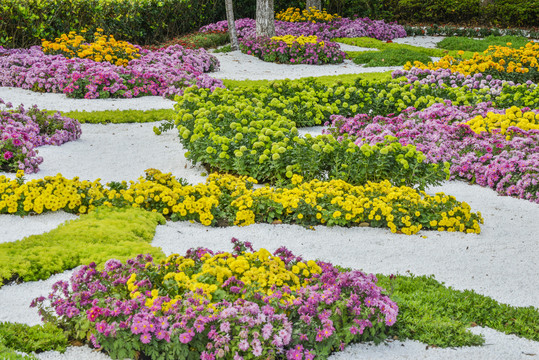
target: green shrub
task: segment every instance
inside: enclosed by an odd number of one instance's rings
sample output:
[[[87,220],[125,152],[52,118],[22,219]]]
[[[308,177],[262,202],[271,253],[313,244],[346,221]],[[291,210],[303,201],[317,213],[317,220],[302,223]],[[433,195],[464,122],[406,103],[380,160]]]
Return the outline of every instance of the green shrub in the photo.
[[[384,0],[384,7],[393,15],[393,19],[400,22],[418,23],[465,24],[476,26],[480,24],[491,26],[518,27],[524,26],[531,27],[537,26],[537,20],[539,17],[539,7],[536,0],[495,0],[485,3],[479,0]]]
[[[33,235],[18,241],[0,244],[0,286],[7,281],[31,281],[48,278],[53,274],[94,262],[101,266],[110,258],[115,258],[123,261],[137,254],[144,253],[149,253],[156,257],[163,256],[161,250],[149,245],[153,238],[156,225],[165,221],[162,215],[137,209],[119,209],[99,208],[94,211],[75,220],[70,221],[47,233],[39,235]]]
[[[353,86],[338,86],[328,88],[310,80],[298,82],[283,81],[273,82],[269,88],[249,89],[217,89],[212,93],[203,89],[188,90],[178,100],[176,108],[178,115],[176,120],[182,144],[189,151],[185,154],[191,161],[208,165],[211,170],[225,171],[250,176],[262,182],[279,183],[288,182],[293,174],[299,174],[307,181],[314,179],[337,178],[355,185],[371,181],[389,180],[392,184],[423,188],[428,185],[438,183],[445,178],[446,169],[424,163],[422,154],[414,149],[403,147],[392,137],[374,147],[365,146],[358,148],[352,138],[337,139],[331,135],[298,137],[297,127],[318,124],[329,118],[329,114],[355,114],[368,105],[363,95],[373,98],[370,93],[365,93]],[[172,124],[168,124],[161,129],[169,128]]]
[[[26,353],[50,351],[58,351],[63,353],[66,349],[67,344],[67,339],[64,335],[63,331],[51,323],[46,323],[43,325],[30,326],[25,324],[0,322],[0,344],[4,344],[11,349]]]
[[[163,0],[159,1],[149,0],[130,1],[116,0],[60,0],[52,1],[30,0],[25,1],[13,0],[4,0],[0,9],[0,45],[11,47],[26,47],[30,45],[39,45],[42,39],[53,40],[62,34],[87,28],[89,32],[94,32],[98,28],[104,29],[104,34],[113,34],[116,39],[129,41],[141,45],[157,43],[181,34],[187,33],[197,29],[201,26],[224,18],[224,2],[215,0]]]
[[[36,356],[31,355],[21,354],[18,353],[14,350],[4,345],[4,341],[2,337],[0,335],[0,359],[5,360],[37,360]]]
[[[492,36],[492,35],[480,40],[454,36],[445,38],[437,44],[438,48],[453,50],[461,50],[473,52],[482,52],[488,49],[489,46],[494,45],[507,46],[507,43],[512,43],[510,47],[518,49],[525,46],[529,41],[526,37],[518,36]]]
[[[401,66],[409,62],[420,61],[424,63],[432,62],[431,57],[423,53],[407,49],[402,49],[391,48],[380,51],[375,51],[363,52],[353,59],[354,63],[359,64],[365,64],[366,67],[395,66]]]
[[[500,303],[486,296],[481,295],[469,290],[459,291],[438,282],[431,276],[392,276],[378,275],[379,285],[390,291],[391,297],[399,305],[399,317],[395,327],[391,329],[392,334],[400,339],[411,339],[439,347],[466,346],[482,345],[485,339],[468,331],[469,326],[485,326],[507,334],[513,334],[535,341],[539,340],[539,310],[532,307],[514,307]]]
[[[138,123],[155,122],[165,120],[171,120],[174,118],[175,114],[174,110],[170,109],[155,109],[151,110],[116,110],[94,111],[78,111],[62,112],[63,116],[75,119],[82,123],[97,124],[120,123]],[[49,111],[52,115],[55,111]]]

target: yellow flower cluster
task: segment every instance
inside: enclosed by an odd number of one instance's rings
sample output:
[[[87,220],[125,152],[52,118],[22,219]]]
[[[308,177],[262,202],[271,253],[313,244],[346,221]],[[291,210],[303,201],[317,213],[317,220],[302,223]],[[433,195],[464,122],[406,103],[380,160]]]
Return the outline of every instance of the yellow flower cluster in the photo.
[[[503,73],[528,73],[532,70],[539,71],[539,65],[538,61],[539,55],[539,43],[531,41],[523,47],[516,49],[506,46],[491,46],[481,54],[475,53],[472,59],[463,59],[457,58],[447,55],[435,63],[424,64],[417,61],[413,63],[408,62],[404,67],[406,71],[413,67],[435,70],[441,68],[447,69],[467,75],[492,71]]]
[[[366,223],[374,227],[389,227],[393,233],[399,231],[406,234],[414,234],[423,228],[430,229],[480,233],[481,213],[472,213],[468,204],[459,202],[453,197],[441,193],[431,196],[405,186],[395,187],[388,180],[377,183],[370,182],[362,186],[354,186],[341,180],[303,182],[301,176],[295,174],[292,179],[294,185],[290,188],[273,188],[268,186],[252,190],[255,179],[228,175],[211,174],[205,184],[183,185],[172,176],[150,168],[145,178],[123,183],[110,189],[102,186],[98,181],[81,181],[77,178],[68,180],[59,175],[25,183],[18,179],[10,180],[0,175],[0,213],[6,213],[23,215],[60,210],[76,213],[85,213],[97,206],[139,207],[151,211],[160,213],[174,220],[196,221],[208,226],[217,225],[219,220],[227,224],[232,221],[239,226],[249,225],[258,222],[271,222],[276,220],[288,223],[296,223],[308,226],[320,224],[350,226]],[[432,225],[434,219],[438,224]]]
[[[271,38],[272,40],[277,41],[282,41],[286,43],[289,47],[296,43],[301,44],[299,45],[304,45],[308,43],[321,44],[319,45],[324,46],[324,41],[318,41],[318,37],[314,35],[310,36],[304,36],[302,35],[298,37],[291,35],[285,35],[283,36],[276,36]]]
[[[300,10],[299,8],[290,7],[277,13],[275,17],[277,20],[289,22],[304,22],[308,21],[313,23],[322,22],[330,22],[337,19],[342,18],[336,14],[330,14],[324,9],[321,11],[314,7],[307,9]]]
[[[508,130],[509,127],[516,127],[526,131],[531,130],[539,130],[539,114],[529,111],[522,113],[521,109],[515,106],[508,109],[505,110],[505,114],[496,114],[489,112],[486,117],[479,115],[474,118],[469,120],[467,123],[474,132],[478,134],[485,132],[498,132],[503,135],[507,134],[506,138],[509,140],[514,132]]]
[[[275,290],[288,287],[292,293],[309,284],[313,275],[322,273],[321,267],[314,260],[285,264],[281,258],[274,256],[266,249],[261,249],[253,253],[244,252],[240,255],[235,255],[227,252],[214,255],[207,253],[202,256],[199,261],[174,254],[161,261],[159,267],[150,263],[145,267],[147,271],[158,274],[156,278],[167,289],[174,288],[174,295],[171,301],[162,303],[162,310],[167,311],[172,305],[181,300],[184,295],[193,292],[193,296],[212,301],[219,301],[222,294],[223,284],[232,277],[241,282],[246,289],[252,289],[263,295],[272,295]],[[131,298],[136,298],[142,295],[136,283],[136,274],[132,274],[126,284]],[[144,303],[148,307],[153,306],[153,302],[159,297],[159,290],[154,287]],[[281,301],[289,302],[294,300],[294,295],[284,292]],[[241,292],[229,292],[228,297],[245,298],[245,294]],[[229,286],[236,286],[237,283],[233,283]],[[171,285],[172,280],[175,285]]]
[[[98,29],[94,34],[94,41],[91,43],[87,43],[85,38],[73,31],[68,34],[62,34],[61,38],[56,38],[54,42],[42,40],[42,49],[45,54],[61,54],[68,58],[74,58],[74,57],[91,59],[98,62],[106,61],[119,66],[126,66],[130,60],[140,57],[139,48],[125,41],[116,41],[113,35],[107,36],[103,34],[103,29]]]

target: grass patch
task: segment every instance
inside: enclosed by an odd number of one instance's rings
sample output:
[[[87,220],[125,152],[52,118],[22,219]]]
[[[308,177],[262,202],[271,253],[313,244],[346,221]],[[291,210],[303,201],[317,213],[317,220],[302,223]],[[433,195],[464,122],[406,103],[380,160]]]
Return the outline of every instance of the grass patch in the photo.
[[[81,111],[61,112],[63,116],[75,119],[81,123],[96,124],[140,123],[155,122],[165,120],[170,120],[174,119],[175,113],[173,109],[154,109],[150,110],[116,110],[94,111]],[[46,112],[52,115],[57,111],[50,110]]]
[[[361,37],[359,38],[337,38],[332,40],[339,42],[360,47],[373,48],[380,50],[395,49],[400,49],[418,52],[426,55],[430,57],[443,57],[447,55],[457,56],[460,49],[455,49],[451,50],[447,49],[439,49],[427,48],[405,44],[388,43],[372,38]],[[466,59],[473,57],[473,52],[464,51],[466,52],[461,56]],[[347,52],[351,56],[357,55],[359,52]]]
[[[353,84],[356,79],[375,81],[386,81],[391,79],[391,71],[384,72],[378,72],[358,74],[353,74],[331,75],[316,77],[309,77],[292,80],[288,80],[291,84],[310,79],[314,79],[318,82],[324,85],[330,86],[346,84]],[[270,83],[276,80],[235,80],[223,79],[223,82],[226,87],[230,89],[235,88],[263,87],[267,87]]]
[[[54,351],[65,352],[68,342],[63,330],[50,323],[46,323],[43,325],[30,326],[25,324],[15,323],[10,323],[2,322],[0,325],[0,359],[19,359],[16,357],[2,356],[14,350],[29,354],[34,352],[38,353],[46,351]],[[21,359],[25,357],[19,355]],[[4,352],[2,353],[2,345]],[[30,358],[34,358],[32,355]]]
[[[423,63],[427,63],[432,62],[431,57],[423,53],[412,50],[399,48],[388,48],[380,51],[370,51],[361,53],[353,59],[354,63],[359,64],[363,64],[367,67],[394,66],[401,66],[409,62],[421,61]]]
[[[213,53],[225,53],[232,52],[232,46],[229,44],[228,44],[214,50],[213,49]]]
[[[162,215],[139,209],[99,208],[94,211],[75,220],[67,222],[52,231],[43,234],[30,236],[18,241],[0,244],[0,284],[12,281],[31,281],[48,278],[52,275],[85,264],[94,262],[101,267],[107,260],[112,258],[124,261],[139,254],[151,254],[156,258],[163,256],[161,250],[148,244],[153,240],[156,225],[165,221]]]
[[[532,307],[514,307],[500,303],[490,298],[468,290],[464,291],[459,291],[450,287],[446,287],[431,276],[404,276],[398,275],[392,280],[387,275],[377,275],[379,280],[378,285],[393,293],[391,298],[399,304],[399,315],[396,324],[390,330],[392,336],[397,336],[400,340],[411,339],[440,347],[470,346],[484,344],[484,338],[473,334],[468,329],[472,326],[481,326],[488,327],[507,334],[514,334],[535,341],[539,341],[539,310]]]
[[[445,38],[436,45],[439,48],[456,51],[461,50],[472,52],[482,52],[488,49],[489,46],[494,45],[507,46],[507,43],[511,43],[510,47],[517,49],[526,45],[529,41],[526,37],[518,36],[494,36],[492,35],[480,40],[470,38],[453,36]]]

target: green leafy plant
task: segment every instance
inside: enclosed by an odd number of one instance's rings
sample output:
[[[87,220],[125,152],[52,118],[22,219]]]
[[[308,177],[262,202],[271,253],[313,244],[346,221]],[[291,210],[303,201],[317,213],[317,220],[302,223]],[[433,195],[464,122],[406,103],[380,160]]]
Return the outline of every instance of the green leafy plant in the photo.
[[[461,56],[457,51],[461,49],[452,50],[448,50],[431,48],[427,48],[405,44],[391,43],[381,41],[376,39],[364,37],[358,38],[344,38],[332,39],[345,44],[368,48],[375,48],[381,50],[400,50],[404,51],[407,50],[417,52],[432,57],[442,57],[446,55],[457,56],[464,58],[473,58],[473,52],[466,51]],[[352,59],[362,53],[360,52],[347,52]]]
[[[155,122],[165,120],[171,120],[174,118],[175,114],[174,110],[170,109],[153,109],[151,110],[116,110],[94,111],[78,111],[62,112],[63,116],[69,117],[77,120],[81,123],[97,124],[120,123],[138,123]],[[48,110],[48,113],[53,114],[55,111]]]
[[[149,253],[158,258],[163,255],[160,249],[153,247],[149,244],[153,238],[156,225],[165,221],[162,215],[138,209],[127,209],[100,208],[76,220],[70,221],[47,233],[39,235],[33,235],[18,241],[0,244],[0,284],[12,281],[30,281],[49,278],[53,274],[62,272],[80,265],[94,262],[101,265],[110,258],[126,259],[138,253]]]
[[[485,339],[477,335],[472,334],[468,329],[472,326],[485,326],[509,334],[513,334],[535,341],[539,341],[539,310],[532,307],[515,307],[500,303],[489,297],[481,295],[469,290],[461,291],[445,286],[430,276],[377,275],[381,286],[387,289],[392,289],[392,299],[396,301],[399,307],[399,316],[396,326],[390,330],[393,336],[397,336],[400,340],[411,339],[439,347],[468,346],[482,345]]]
[[[495,36],[491,35],[483,39],[476,39],[454,36],[445,38],[435,45],[439,48],[451,50],[461,50],[473,52],[482,52],[488,49],[488,47],[493,45],[508,46],[507,43],[512,43],[509,47],[518,49],[525,46],[529,41],[526,37],[520,36]]]
[[[26,353],[36,353],[53,350],[54,351],[64,352],[68,343],[63,331],[51,323],[46,323],[43,325],[30,326],[25,324],[15,323],[0,322],[0,347],[2,343],[11,349]]]
[[[365,64],[366,67],[393,66],[401,66],[409,62],[419,61],[427,63],[432,61],[431,57],[420,52],[406,49],[390,49],[392,48],[379,51],[370,51],[361,53],[353,59],[354,63],[359,64]]]

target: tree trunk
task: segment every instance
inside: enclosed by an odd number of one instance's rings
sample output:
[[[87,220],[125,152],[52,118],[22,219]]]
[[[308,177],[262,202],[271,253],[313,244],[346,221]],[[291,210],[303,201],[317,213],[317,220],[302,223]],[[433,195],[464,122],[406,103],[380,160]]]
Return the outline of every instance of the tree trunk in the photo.
[[[321,11],[322,9],[321,0],[306,0],[306,9],[308,10],[312,7],[313,7]]]
[[[271,37],[275,36],[274,6],[274,0],[257,0],[256,17],[256,36],[266,36]]]
[[[233,6],[232,0],[225,0],[226,14],[228,25],[228,30],[230,38],[231,43],[231,47],[233,51],[239,50],[239,47],[237,33],[236,31],[234,15]]]

